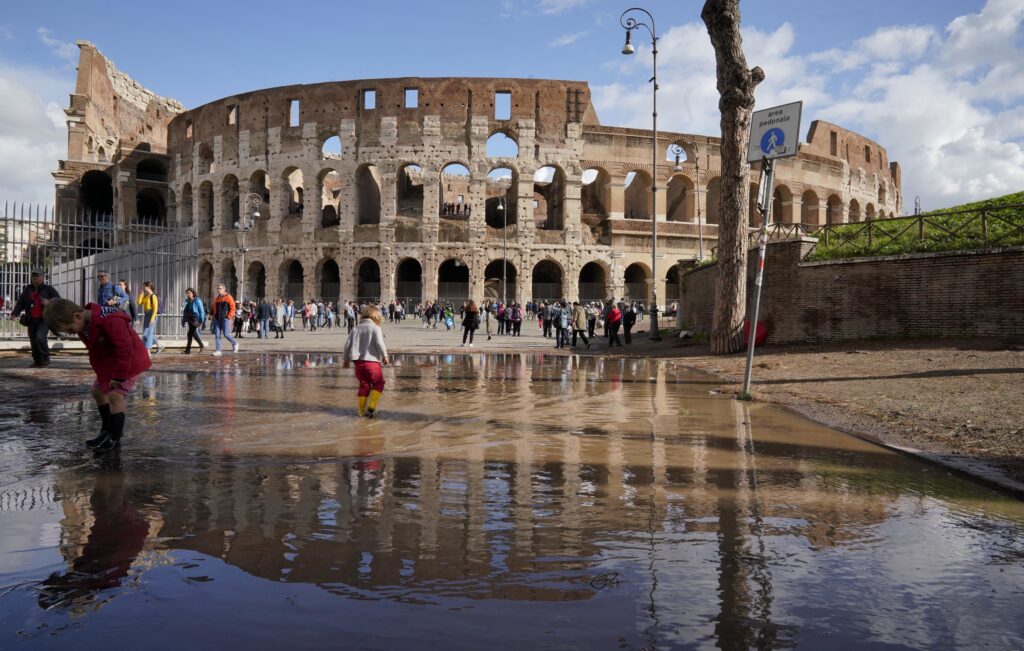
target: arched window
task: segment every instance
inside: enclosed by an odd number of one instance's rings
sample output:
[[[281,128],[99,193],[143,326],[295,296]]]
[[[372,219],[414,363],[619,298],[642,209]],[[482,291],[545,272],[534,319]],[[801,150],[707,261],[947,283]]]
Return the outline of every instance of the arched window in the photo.
[[[486,143],[486,158],[518,158],[518,144],[515,139],[502,132],[496,132],[489,137]]]
[[[396,299],[407,305],[415,305],[423,300],[422,275],[422,265],[415,258],[406,258],[396,267]]]
[[[607,297],[607,274],[605,268],[600,264],[596,262],[589,262],[582,267],[579,277],[579,296],[581,301],[604,301]]]
[[[309,297],[305,296],[304,279],[304,269],[302,264],[297,260],[290,260],[282,264],[282,282],[283,294],[282,298],[286,300],[290,299],[301,305]]]
[[[584,171],[581,176],[581,199],[583,215],[602,219],[607,217],[609,212],[611,189],[611,178],[608,172],[600,168],[591,168]]]
[[[667,187],[667,212],[666,219],[670,221],[691,222],[695,220],[695,200],[694,183],[689,178],[682,174],[676,174],[671,177]]]
[[[111,176],[105,172],[92,170],[83,175],[80,182],[79,207],[85,218],[92,223],[99,221],[108,221],[112,219],[113,209],[113,186]]]
[[[498,259],[490,262],[485,269],[485,298],[496,300],[510,302],[518,300],[516,291],[517,281],[517,269],[511,261]],[[503,278],[505,282],[503,287]]]
[[[809,225],[820,225],[820,220],[819,200],[816,193],[811,190],[807,190],[802,194],[801,201],[801,223]]]
[[[438,299],[456,304],[469,299],[469,290],[470,270],[464,261],[457,259],[450,259],[443,262],[438,268]]]
[[[137,192],[136,199],[136,221],[139,223],[162,226],[166,225],[166,204],[162,193],[154,188],[145,188]]]
[[[537,170],[534,176],[534,204],[533,213],[536,227],[543,230],[563,230],[564,223],[565,175],[560,168],[553,166],[546,166]]]
[[[375,165],[364,164],[358,168],[355,179],[357,207],[357,225],[374,225],[380,223],[381,204],[380,181],[380,173]]]
[[[551,260],[541,260],[534,268],[532,274],[532,299],[544,301],[561,300],[564,296],[563,281],[563,272],[560,266]]]
[[[396,177],[396,191],[397,215],[407,217],[422,218],[424,195],[423,170],[418,164],[407,163],[400,168]]]
[[[332,159],[336,160],[342,157],[343,150],[341,141],[339,136],[334,135],[324,140],[321,150],[321,155],[322,159]]]
[[[332,169],[326,169],[320,172],[318,180],[321,196],[321,205],[320,226],[324,228],[335,227],[340,224],[340,212],[342,184],[342,177],[338,172]]]
[[[441,217],[449,219],[468,219],[471,201],[470,192],[470,172],[466,166],[458,163],[450,163],[442,168],[440,176],[440,204],[439,208]]]
[[[379,264],[374,259],[365,259],[357,264],[357,296],[356,300],[361,303],[364,302],[375,302],[380,300],[381,287],[381,277]]]
[[[488,227],[500,229],[517,224],[517,201],[518,173],[510,168],[501,167],[490,171],[487,178],[485,210],[485,220]]]
[[[651,219],[651,192],[652,182],[649,174],[641,170],[636,170],[627,174],[625,181],[625,194],[624,217],[628,219]]]

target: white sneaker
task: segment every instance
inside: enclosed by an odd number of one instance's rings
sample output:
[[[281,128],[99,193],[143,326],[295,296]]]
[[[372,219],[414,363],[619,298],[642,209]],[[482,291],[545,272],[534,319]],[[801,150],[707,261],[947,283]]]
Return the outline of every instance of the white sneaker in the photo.
[[[473,347],[473,343],[470,343],[468,347],[471,348]]]
[[[218,350],[216,350],[211,354],[214,356],[222,356],[222,352]]]
[[[237,353],[239,349],[239,345],[237,342],[233,344],[232,349],[233,353]]]
[[[467,344],[463,343],[459,345],[461,346],[459,347],[461,347],[465,348]]]

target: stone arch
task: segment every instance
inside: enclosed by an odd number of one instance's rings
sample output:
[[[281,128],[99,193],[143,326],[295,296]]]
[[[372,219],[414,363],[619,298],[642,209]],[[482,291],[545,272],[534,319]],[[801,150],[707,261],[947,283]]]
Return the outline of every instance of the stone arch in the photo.
[[[285,195],[282,202],[282,214],[288,216],[301,215],[304,205],[304,180],[302,170],[294,166],[289,166],[283,171],[281,176],[282,186],[285,191]]]
[[[254,171],[249,178],[250,183],[249,187],[249,191],[260,196],[261,200],[267,207],[263,210],[264,216],[269,212],[270,208],[271,188],[269,175],[265,170],[260,169]]]
[[[211,232],[213,229],[215,216],[214,211],[214,202],[215,200],[213,183],[208,180],[201,183],[199,187],[199,232]]]
[[[200,176],[215,173],[216,167],[213,149],[206,143],[202,143],[199,148],[196,174]]]
[[[403,302],[406,307],[411,307],[423,301],[423,266],[416,258],[408,257],[401,260],[396,267],[395,276],[396,299]]]
[[[411,162],[406,162],[400,166],[396,175],[396,214],[400,216],[418,218],[423,217],[424,191],[423,169],[420,165]]]
[[[865,208],[865,220],[872,220],[876,218],[875,211],[875,207],[873,203],[868,203]]]
[[[812,189],[806,189],[801,196],[801,223],[808,225],[820,225],[821,221],[819,202],[818,196]]]
[[[338,264],[332,257],[326,257],[317,264],[316,270],[316,274],[318,281],[318,297],[325,301],[332,301],[337,304],[341,295],[341,284],[340,269]]]
[[[237,299],[240,299],[238,292],[238,279],[234,262],[231,258],[226,258],[222,264],[221,271],[221,279],[219,283],[224,285],[227,292]]]
[[[485,221],[487,226],[499,229],[516,224],[518,215],[516,210],[518,190],[518,173],[515,169],[507,167],[499,167],[490,170],[487,178],[485,208]]]
[[[320,148],[322,160],[337,160],[341,158],[343,153],[343,146],[340,137],[336,134],[331,134],[324,138]]]
[[[248,264],[245,275],[245,282],[244,295],[238,298],[246,300],[260,300],[266,297],[266,269],[263,263],[259,261],[253,261]]]
[[[649,220],[651,216],[651,192],[652,182],[650,174],[643,170],[635,170],[626,175],[624,186],[624,217],[628,219],[644,219]]]
[[[280,270],[280,277],[281,297],[286,301],[290,299],[297,304],[302,304],[306,299],[304,282],[305,278],[303,265],[300,261],[294,258],[287,258],[281,263]]]
[[[648,300],[649,280],[651,276],[649,267],[643,263],[636,262],[631,264],[626,267],[623,273],[624,287],[624,300],[644,302]]]
[[[533,214],[536,227],[543,230],[562,230],[564,226],[564,208],[566,176],[562,168],[556,165],[546,165],[535,171],[533,188],[534,198]]]
[[[453,161],[443,165],[439,176],[440,198],[440,216],[450,219],[468,218],[466,211],[470,205],[471,177],[469,167],[460,161]]]
[[[136,222],[162,226],[166,226],[167,216],[167,210],[164,198],[163,193],[154,188],[143,188],[137,192],[136,199]]]
[[[519,148],[517,140],[507,132],[503,130],[498,130],[491,134],[486,142],[485,151],[486,158],[502,158],[513,159],[518,158],[519,152]]]
[[[848,221],[852,223],[861,222],[860,208],[859,203],[856,199],[851,199],[849,206],[849,217]]]
[[[439,265],[438,272],[438,300],[456,303],[469,300],[470,294],[469,290],[471,273],[470,267],[460,258],[448,258]]]
[[[234,174],[228,174],[223,178],[221,189],[221,204],[222,228],[227,229],[232,228],[234,224],[240,220],[240,198],[239,182],[237,178]]]
[[[785,184],[779,184],[774,188],[771,221],[768,223],[774,223],[793,224],[792,196],[792,192]]]
[[[357,281],[356,286],[356,299],[358,303],[369,302],[379,302],[381,295],[381,271],[379,263],[374,258],[364,258],[356,262],[355,271]]]
[[[676,173],[672,176],[667,185],[666,197],[667,205],[666,221],[692,222],[695,218],[695,194],[693,181],[683,174]]]
[[[363,164],[356,170],[355,181],[357,208],[357,225],[375,225],[380,223],[381,208],[380,174],[377,166],[370,164]]]
[[[484,294],[486,299],[501,300],[504,295],[509,303],[518,300],[517,293],[518,270],[512,261],[501,258],[490,261],[484,271]],[[504,274],[505,288],[501,287]]]
[[[168,173],[166,165],[161,161],[154,158],[145,158],[136,165],[136,177],[138,180],[158,182],[159,183],[167,183],[168,179]]]
[[[203,261],[199,266],[197,274],[197,289],[198,295],[208,307],[212,307],[212,301],[214,294],[214,289],[213,282],[214,274],[213,265],[208,261]]]
[[[878,202],[880,206],[884,206],[886,202],[887,195],[887,191],[886,187],[884,183],[880,183],[878,190]]]
[[[84,173],[79,182],[79,209],[86,220],[94,223],[98,221],[109,221],[113,214],[113,184],[111,176],[107,172],[96,170],[91,170]]]
[[[564,269],[556,260],[545,258],[535,264],[531,272],[532,290],[532,299],[537,300],[560,300],[565,296],[564,287]]]
[[[179,225],[192,226],[194,222],[193,213],[193,193],[191,183],[187,183],[182,186],[180,199],[178,203],[178,221]]]
[[[707,209],[706,222],[709,224],[719,224],[721,215],[721,181],[720,177],[714,177],[707,183],[706,204]]]
[[[671,170],[672,166],[696,159],[696,148],[694,144],[688,141],[682,139],[678,139],[667,145],[665,159],[668,162],[672,163],[669,169]]]
[[[592,167],[585,170],[581,176],[581,200],[583,217],[588,217],[604,219],[608,217],[611,203],[611,176],[605,169],[598,167]]]
[[[97,152],[97,158],[98,162],[109,162],[107,155],[103,146],[99,146]]]
[[[663,300],[663,305],[668,306],[673,302],[679,300],[680,267],[678,263],[670,267],[666,273],[665,278],[665,294]]]
[[[835,194],[831,194],[828,198],[826,204],[826,218],[825,220],[827,224],[838,224],[843,223],[843,206],[841,198]]]
[[[606,263],[602,261],[596,260],[585,263],[579,272],[579,298],[581,302],[602,301],[608,297],[608,279],[610,275],[610,269]]]
[[[342,176],[333,168],[324,168],[317,174],[317,190],[320,194],[321,202],[320,227],[325,228],[336,227],[340,225],[342,182]]]

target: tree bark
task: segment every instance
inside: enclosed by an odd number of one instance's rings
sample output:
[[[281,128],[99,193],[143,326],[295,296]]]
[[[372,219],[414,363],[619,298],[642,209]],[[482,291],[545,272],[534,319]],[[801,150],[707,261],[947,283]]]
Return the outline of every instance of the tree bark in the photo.
[[[721,131],[721,151],[720,206],[715,303],[711,339],[711,352],[717,354],[731,353],[744,349],[743,325],[746,309],[747,245],[748,180],[750,167],[746,158],[755,88],[764,78],[764,73],[758,66],[748,70],[742,47],[739,0],[706,0],[701,14],[716,54],[717,87],[720,95]]]

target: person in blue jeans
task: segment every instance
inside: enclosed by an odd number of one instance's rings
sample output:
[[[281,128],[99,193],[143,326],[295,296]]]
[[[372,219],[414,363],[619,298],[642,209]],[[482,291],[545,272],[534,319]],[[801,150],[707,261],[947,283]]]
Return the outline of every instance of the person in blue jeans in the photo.
[[[163,352],[163,346],[159,344],[155,336],[155,327],[159,310],[158,299],[152,282],[146,281],[143,285],[143,292],[139,294],[138,304],[142,311],[143,319],[143,329],[142,338],[148,351],[157,345],[156,353]]]
[[[257,315],[259,323],[259,327],[258,338],[269,339],[269,322],[274,316],[274,309],[267,298],[263,298],[257,310]]]
[[[218,285],[217,290],[218,294],[213,303],[211,332],[214,334],[215,346],[214,356],[221,356],[221,336],[223,335],[232,345],[233,352],[237,353],[239,348],[237,341],[231,337],[231,323],[236,313],[236,305],[232,296],[227,293],[224,285]]]

